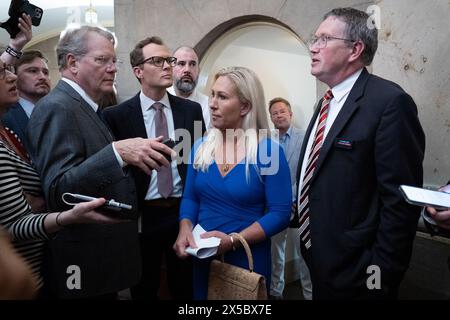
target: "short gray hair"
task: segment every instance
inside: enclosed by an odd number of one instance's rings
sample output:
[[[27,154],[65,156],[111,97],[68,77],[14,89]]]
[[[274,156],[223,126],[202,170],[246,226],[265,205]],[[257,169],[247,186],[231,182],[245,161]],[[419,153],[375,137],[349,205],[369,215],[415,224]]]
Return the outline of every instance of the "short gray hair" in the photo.
[[[378,46],[378,29],[374,26],[368,28],[369,15],[365,12],[353,8],[347,7],[345,8],[335,8],[324,15],[324,20],[331,16],[337,18],[346,24],[345,37],[348,39],[361,41],[365,44],[365,48],[361,56],[361,61],[366,65],[370,65],[372,62]]]
[[[82,26],[77,28],[67,30],[62,33],[59,41],[56,48],[57,58],[58,62],[59,70],[67,69],[67,54],[72,54],[76,57],[84,56],[88,51],[86,44],[88,38],[88,34],[92,32],[96,33],[104,37],[108,40],[115,46],[116,40],[113,34],[107,30],[96,26]]]

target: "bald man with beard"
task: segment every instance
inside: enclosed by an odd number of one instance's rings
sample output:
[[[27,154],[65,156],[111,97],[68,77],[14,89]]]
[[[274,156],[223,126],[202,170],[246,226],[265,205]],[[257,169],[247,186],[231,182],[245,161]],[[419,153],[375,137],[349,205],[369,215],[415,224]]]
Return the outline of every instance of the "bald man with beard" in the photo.
[[[199,103],[202,109],[202,113],[206,128],[210,128],[210,112],[208,104],[208,97],[200,92],[196,88],[200,71],[199,66],[199,59],[197,54],[193,48],[186,46],[182,46],[173,51],[173,56],[177,58],[177,63],[173,68],[173,86],[168,89],[169,93]]]

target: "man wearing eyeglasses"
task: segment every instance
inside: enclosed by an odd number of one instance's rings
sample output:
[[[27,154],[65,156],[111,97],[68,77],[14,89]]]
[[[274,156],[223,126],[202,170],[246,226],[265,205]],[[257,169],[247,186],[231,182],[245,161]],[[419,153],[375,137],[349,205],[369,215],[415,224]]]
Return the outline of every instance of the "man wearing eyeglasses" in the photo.
[[[19,101],[9,109],[2,119],[3,124],[14,131],[20,139],[23,144],[27,147],[27,142],[25,133],[29,118],[37,101],[49,93],[51,86],[49,71],[47,64],[47,60],[40,51],[34,50],[24,51],[15,64],[17,79],[17,86],[19,94]]]
[[[300,226],[300,240],[302,253],[310,269],[313,288],[313,299],[350,299],[395,298],[401,281],[409,263],[420,209],[406,203],[399,191],[400,184],[421,186],[423,177],[422,163],[425,145],[424,135],[413,99],[397,84],[368,73],[366,66],[371,64],[377,48],[377,29],[371,24],[367,13],[351,8],[338,8],[327,13],[310,43],[311,61],[311,73],[319,80],[328,85],[330,89],[320,102],[307,129],[299,160],[297,201]]]
[[[106,30],[91,26],[84,26],[79,28],[67,30],[58,41],[56,52],[62,78],[52,91],[37,103],[30,119],[27,133],[32,157],[40,174],[49,210],[61,211],[68,206],[62,201],[62,195],[67,192],[81,194],[93,197],[102,197],[131,205],[134,209],[129,212],[112,212],[108,214],[126,218],[123,223],[105,226],[99,225],[81,225],[62,229],[57,236],[49,241],[48,269],[44,281],[50,297],[73,298],[115,299],[117,291],[133,286],[140,280],[141,262],[139,249],[137,220],[131,220],[137,216],[137,197],[133,179],[129,172],[134,165],[147,174],[170,164],[161,153],[173,153],[170,149],[155,139],[145,139],[141,138],[113,141],[113,137],[98,111],[97,103],[104,94],[112,91],[118,64],[114,48],[115,38]]]
[[[169,94],[166,89],[172,85],[172,73],[178,59],[171,56],[168,48],[159,37],[151,37],[140,41],[130,53],[130,61],[135,75],[141,86],[141,92],[116,107],[105,110],[105,116],[115,136],[120,139],[137,137],[150,138],[163,136],[165,140],[169,138],[183,146],[181,157],[187,158],[193,142],[201,136],[205,130],[201,107],[198,103]],[[171,161],[171,167],[148,175],[133,169],[141,214],[141,228],[140,239],[143,262],[143,275],[140,283],[131,289],[132,299],[158,299],[158,290],[165,280],[160,281],[162,261],[165,260],[168,287],[171,297],[177,300],[192,299],[192,270],[190,260],[179,260],[172,249],[178,234],[178,223],[179,207],[186,176],[186,160],[177,165],[177,161]]]

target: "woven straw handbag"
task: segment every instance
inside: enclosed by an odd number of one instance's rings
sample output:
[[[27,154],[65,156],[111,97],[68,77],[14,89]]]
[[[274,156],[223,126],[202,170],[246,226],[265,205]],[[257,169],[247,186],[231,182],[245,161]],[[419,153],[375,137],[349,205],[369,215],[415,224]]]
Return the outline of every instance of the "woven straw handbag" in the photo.
[[[267,300],[267,293],[266,284],[264,276],[254,272],[253,269],[253,259],[250,247],[244,238],[239,233],[233,233],[229,236],[233,236],[241,242],[247,254],[249,270],[223,262],[225,257],[222,254],[221,261],[215,260],[211,261],[208,288],[208,300]]]

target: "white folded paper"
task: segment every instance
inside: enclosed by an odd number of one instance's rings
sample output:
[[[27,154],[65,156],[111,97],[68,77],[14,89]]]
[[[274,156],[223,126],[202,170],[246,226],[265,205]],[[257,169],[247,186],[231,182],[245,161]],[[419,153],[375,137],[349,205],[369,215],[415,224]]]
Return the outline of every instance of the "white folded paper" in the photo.
[[[197,248],[190,247],[186,248],[186,253],[196,257],[202,259],[212,256],[216,254],[221,241],[220,238],[215,237],[205,238],[206,239],[200,238],[200,235],[206,232],[198,223],[192,232]]]

